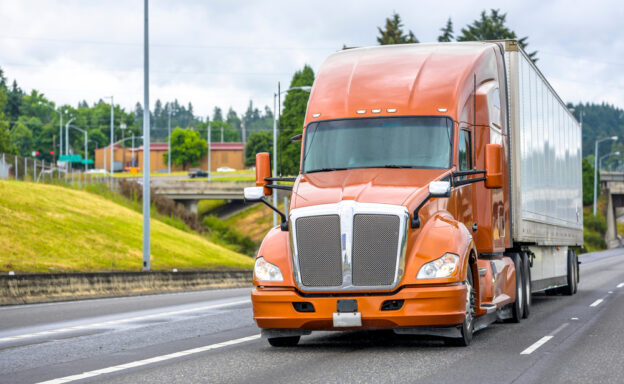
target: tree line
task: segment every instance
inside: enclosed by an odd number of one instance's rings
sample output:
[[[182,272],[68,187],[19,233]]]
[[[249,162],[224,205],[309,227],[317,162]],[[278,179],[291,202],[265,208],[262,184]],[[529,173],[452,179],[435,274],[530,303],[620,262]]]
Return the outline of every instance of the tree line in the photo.
[[[69,153],[85,156],[84,133],[71,127],[77,127],[88,132],[88,158],[93,159],[94,149],[110,145],[111,103],[101,99],[91,104],[84,100],[74,106],[57,104],[35,89],[26,94],[19,86],[16,80],[9,84],[1,67],[0,70],[0,153],[13,154],[25,157],[31,157],[33,152],[38,152],[35,158],[49,162],[58,159],[60,135],[65,135],[65,125],[71,119],[69,134]],[[254,132],[272,129],[273,113],[267,106],[260,110],[250,101],[245,112],[239,115],[233,108],[229,108],[225,115],[219,107],[215,107],[211,116],[202,117],[195,114],[192,103],[183,106],[176,100],[169,102],[156,101],[150,115],[152,141],[166,142],[168,137],[168,126],[172,132],[178,127],[183,131],[193,131],[205,142],[210,124],[212,141],[238,142],[242,141],[242,128],[244,124],[247,136]],[[114,113],[114,135],[115,141],[135,135],[135,146],[143,144],[138,138],[142,135],[143,106],[138,102],[133,110],[126,110],[117,104],[113,105]],[[130,147],[132,141],[128,140],[120,145]]]

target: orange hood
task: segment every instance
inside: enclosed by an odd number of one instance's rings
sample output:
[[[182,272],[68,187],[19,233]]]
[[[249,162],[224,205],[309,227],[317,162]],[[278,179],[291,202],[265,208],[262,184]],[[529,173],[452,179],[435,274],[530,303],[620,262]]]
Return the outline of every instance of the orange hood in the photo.
[[[370,169],[357,169],[306,174],[301,174],[294,187],[292,196],[293,202],[292,209],[315,205],[336,203],[345,200],[354,200],[358,202],[387,204],[407,206],[422,188],[427,186],[432,181],[437,179],[448,171],[441,169],[388,169],[374,168]]]

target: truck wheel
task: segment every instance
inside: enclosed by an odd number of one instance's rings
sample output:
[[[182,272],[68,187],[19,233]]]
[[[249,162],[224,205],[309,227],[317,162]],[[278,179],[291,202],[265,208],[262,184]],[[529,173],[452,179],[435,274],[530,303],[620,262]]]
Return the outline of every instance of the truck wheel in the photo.
[[[268,341],[271,346],[276,347],[292,347],[297,345],[300,339],[300,336],[290,336],[286,337],[278,337],[268,338]]]
[[[516,282],[516,299],[512,307],[512,313],[511,322],[518,323],[520,322],[523,316],[524,308],[524,296],[525,288],[523,284],[523,270],[522,259],[521,255],[516,253],[511,256],[514,262]]]
[[[530,309],[532,302],[531,283],[530,260],[527,253],[523,251],[522,256],[523,277],[524,287],[524,303],[523,301],[524,309],[522,318],[528,318],[530,314]]]
[[[567,286],[563,287],[562,291],[564,295],[574,295],[577,289],[576,286],[576,269],[578,266],[575,253],[571,250],[568,250],[567,257]]]
[[[467,273],[465,283],[467,290],[465,309],[466,312],[464,321],[460,329],[461,337],[453,340],[455,345],[460,346],[469,346],[472,340],[474,325],[474,315],[473,304],[475,301],[475,291],[473,287],[473,276],[470,264]]]

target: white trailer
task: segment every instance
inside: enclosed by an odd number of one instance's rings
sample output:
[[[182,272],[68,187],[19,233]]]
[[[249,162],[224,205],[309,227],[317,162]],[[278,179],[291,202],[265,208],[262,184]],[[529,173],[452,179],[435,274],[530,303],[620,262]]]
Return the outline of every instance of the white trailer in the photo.
[[[581,127],[565,104],[529,57],[514,41],[504,41],[503,45],[505,49],[505,62],[507,73],[508,104],[510,133],[509,137],[511,188],[511,230],[514,247],[521,246],[532,255],[531,278],[533,292],[568,284],[567,278],[569,265],[569,257],[573,257],[574,273],[578,274],[577,258],[567,247],[583,245],[583,240]]]

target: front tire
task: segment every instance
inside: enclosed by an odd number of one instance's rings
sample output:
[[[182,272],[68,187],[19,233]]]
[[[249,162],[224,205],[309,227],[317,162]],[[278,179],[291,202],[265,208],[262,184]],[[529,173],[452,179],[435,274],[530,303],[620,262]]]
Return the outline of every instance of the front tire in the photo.
[[[525,251],[522,254],[523,280],[524,284],[524,307],[523,314],[522,318],[529,318],[530,312],[532,302],[531,283],[530,260],[528,255]]]
[[[286,337],[276,337],[268,338],[268,341],[271,346],[276,347],[292,347],[297,345],[300,339],[300,336],[290,336]]]
[[[523,316],[524,310],[524,295],[525,289],[523,281],[523,267],[522,258],[520,254],[513,254],[512,257],[514,264],[515,269],[516,285],[516,299],[512,307],[512,313],[511,322],[518,323],[520,322]]]
[[[454,339],[454,343],[455,345],[464,347],[469,346],[473,338],[474,322],[474,315],[473,304],[475,301],[475,292],[474,288],[472,266],[469,264],[465,282],[466,286],[466,312],[465,319],[460,329],[461,334],[460,338]]]

